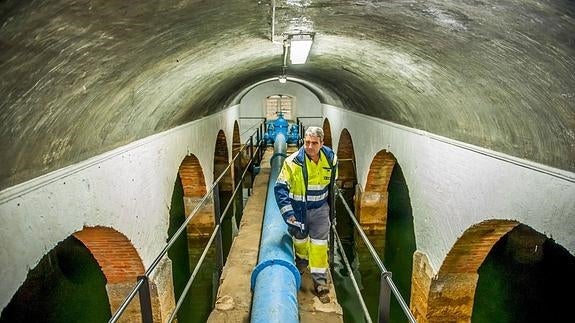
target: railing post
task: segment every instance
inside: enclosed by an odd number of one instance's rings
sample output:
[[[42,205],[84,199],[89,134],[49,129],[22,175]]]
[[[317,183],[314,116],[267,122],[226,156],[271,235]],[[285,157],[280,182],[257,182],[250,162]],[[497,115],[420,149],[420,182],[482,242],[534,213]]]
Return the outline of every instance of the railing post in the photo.
[[[139,290],[139,297],[141,314],[143,323],[153,323],[152,307],[151,302],[149,283],[148,277],[144,276],[138,276],[138,280],[142,279],[143,283]]]
[[[334,183],[330,183],[329,189],[329,193],[330,199],[329,197],[330,211],[330,221],[332,225],[329,227],[333,228],[330,230],[328,244],[329,256],[328,254],[329,259],[329,263],[332,270],[334,269],[334,263],[335,243],[334,238],[335,240],[335,235],[333,231],[336,227],[336,208],[335,210],[336,202],[336,192]]]
[[[378,323],[390,323],[390,309],[391,289],[387,282],[386,277],[391,277],[392,273],[390,272],[382,272],[380,278],[380,292],[379,296],[378,319]]]
[[[249,150],[250,162],[248,163],[248,167],[250,167],[250,170],[252,178],[252,182],[249,188],[248,189],[248,196],[252,195],[251,194],[251,190],[253,186],[254,176],[255,178],[255,173],[253,167],[255,166],[253,158],[254,158],[253,136],[254,135],[251,135],[249,139]]]
[[[259,146],[258,155],[258,164],[261,164],[261,161],[263,157],[263,153],[262,148],[263,150],[262,144],[264,136],[264,132],[263,127],[264,129],[264,123],[262,123],[258,129],[258,130],[260,134],[259,139],[257,142],[258,148]]]
[[[219,193],[219,182],[214,187],[212,194],[213,194],[214,206],[214,211],[215,225],[218,229],[216,235],[216,265],[218,280],[222,272],[223,264],[223,249],[222,234],[220,216],[221,215]]]
[[[263,158],[265,151],[266,144],[267,144],[264,138],[263,131],[262,133],[262,140],[258,143],[259,145],[259,153],[258,164],[261,164],[261,162]]]
[[[251,135],[249,141],[250,141],[249,150],[250,160],[254,159],[253,158],[253,150],[254,152],[253,145],[253,135]]]
[[[298,148],[300,148],[303,144],[303,140],[305,137],[304,128],[303,123],[299,122],[299,128],[300,139],[298,141]]]

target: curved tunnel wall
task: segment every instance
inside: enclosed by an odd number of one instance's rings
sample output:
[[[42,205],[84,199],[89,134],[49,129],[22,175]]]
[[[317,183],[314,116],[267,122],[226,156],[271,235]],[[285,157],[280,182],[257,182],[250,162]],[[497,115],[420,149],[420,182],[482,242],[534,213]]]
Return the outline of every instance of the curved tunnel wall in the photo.
[[[0,118],[5,126],[0,129],[0,184],[3,189],[149,136],[225,110],[246,89],[263,80],[277,78],[281,68],[282,48],[280,35],[292,31],[294,18],[305,21],[316,35],[309,62],[304,66],[289,66],[288,77],[301,80],[322,102],[566,170],[575,171],[573,139],[575,95],[573,31],[575,27],[575,9],[571,0],[538,1],[487,0],[480,2],[434,1],[412,2],[355,2],[334,0],[320,2],[276,1],[283,13],[276,16],[276,44],[270,41],[271,1],[222,1],[142,2],[128,6],[121,0],[91,2],[6,0],[2,3],[0,37],[1,87]]]

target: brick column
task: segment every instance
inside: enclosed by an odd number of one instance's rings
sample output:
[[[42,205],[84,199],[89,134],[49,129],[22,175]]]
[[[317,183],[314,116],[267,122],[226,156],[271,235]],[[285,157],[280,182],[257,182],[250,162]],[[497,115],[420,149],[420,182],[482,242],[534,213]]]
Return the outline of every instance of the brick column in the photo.
[[[366,191],[362,191],[360,186],[356,184],[355,201],[355,213],[362,227],[366,231],[370,231],[385,232],[387,220],[388,198],[388,192]]]
[[[426,254],[420,251],[415,251],[413,255],[413,266],[411,284],[410,309],[418,323],[427,323],[427,316],[429,292],[433,275],[434,275],[432,268],[429,263],[429,260]]]
[[[427,317],[427,322],[431,323],[436,322],[470,322],[473,309],[475,291],[479,275],[476,273],[452,273],[439,276],[433,281],[429,296],[429,302]]]

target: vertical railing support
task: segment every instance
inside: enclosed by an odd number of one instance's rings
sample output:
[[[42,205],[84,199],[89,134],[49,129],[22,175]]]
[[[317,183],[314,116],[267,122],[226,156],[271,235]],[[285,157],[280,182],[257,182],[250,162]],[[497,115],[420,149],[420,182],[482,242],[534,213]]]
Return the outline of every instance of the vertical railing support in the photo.
[[[332,270],[334,269],[334,264],[335,242],[335,235],[333,231],[335,229],[336,217],[336,196],[335,183],[330,183],[329,190],[330,217],[330,221],[332,225],[330,227],[332,228],[329,233],[328,249],[329,251],[329,263]]]
[[[250,159],[253,159],[253,154],[254,150],[253,143],[253,135],[251,135],[249,140],[250,144],[249,147],[249,151]]]
[[[251,194],[251,189],[253,185],[253,181],[254,179],[255,173],[253,170],[253,168],[255,165],[253,161],[254,154],[253,139],[253,135],[251,135],[249,139],[249,149],[250,163],[248,164],[251,169],[252,169],[251,174],[252,172],[252,184],[248,189],[248,196],[252,195]]]
[[[302,122],[300,120],[299,123],[299,128],[300,140],[298,140],[298,147],[299,149],[302,145],[303,147],[303,143],[305,136],[304,130],[305,132],[305,130]]]
[[[141,315],[143,323],[153,323],[152,307],[151,302],[150,290],[149,281],[148,277],[144,275],[145,276],[138,276],[138,280],[142,280],[143,284],[141,286],[139,290],[139,296]]]
[[[378,323],[390,323],[390,307],[391,293],[391,289],[386,278],[389,277],[391,278],[392,272],[382,272],[380,276],[380,292],[379,296],[378,319]]]
[[[213,192],[214,208],[215,227],[217,227],[216,238],[216,267],[218,275],[218,280],[221,275],[223,267],[223,245],[222,238],[221,221],[220,217],[221,217],[220,203],[219,194],[219,183],[214,186]]]

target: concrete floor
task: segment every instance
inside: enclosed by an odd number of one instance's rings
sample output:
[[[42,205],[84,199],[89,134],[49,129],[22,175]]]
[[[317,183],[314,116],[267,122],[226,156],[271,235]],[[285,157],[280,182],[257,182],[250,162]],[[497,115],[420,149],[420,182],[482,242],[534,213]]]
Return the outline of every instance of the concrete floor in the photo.
[[[266,152],[262,161],[260,174],[254,179],[253,191],[245,207],[238,234],[234,240],[225,266],[224,266],[219,288],[215,307],[209,317],[207,322],[249,322],[252,294],[250,288],[250,279],[252,271],[257,264],[261,230],[270,172],[270,159],[273,153],[270,147]],[[300,322],[343,322],[343,316],[341,307],[338,303],[333,282],[330,277],[330,303],[322,304],[313,293],[313,284],[308,270],[302,275],[302,285],[298,295],[298,299],[300,315]]]

